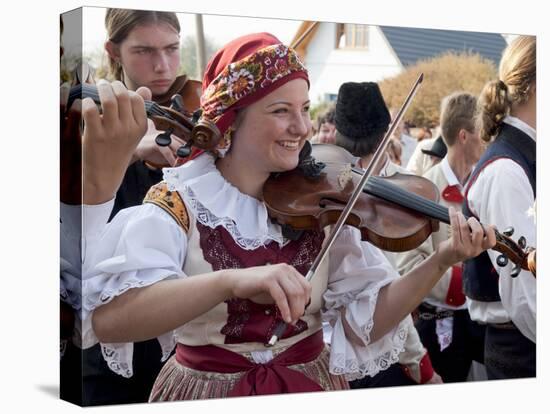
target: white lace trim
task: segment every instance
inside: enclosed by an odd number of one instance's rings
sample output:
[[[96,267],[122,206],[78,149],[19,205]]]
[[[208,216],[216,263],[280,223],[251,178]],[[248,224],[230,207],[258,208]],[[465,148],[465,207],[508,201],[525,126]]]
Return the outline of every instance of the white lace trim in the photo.
[[[163,279],[164,278],[155,278],[147,281],[139,279],[135,277],[138,272],[134,271],[133,276],[125,278],[125,281],[115,289],[104,289],[96,294],[87,296],[86,301],[87,305],[86,310],[90,312],[94,310],[97,307],[108,303],[116,297],[121,295],[130,289],[149,286]]]
[[[198,222],[211,228],[221,225],[227,230],[238,245],[246,250],[253,250],[272,241],[276,242],[282,246],[286,241],[282,234],[281,227],[271,222],[265,206],[261,201],[242,193],[224,178],[216,167],[212,155],[206,153],[180,167],[163,169],[164,178],[170,190],[179,192]]]
[[[346,379],[350,381],[368,376],[373,376],[399,361],[399,354],[404,351],[408,330],[406,325],[403,321],[395,328],[383,337],[371,344],[370,334],[374,325],[373,318],[379,291],[389,281],[385,280],[365,291],[359,292],[349,292],[338,296],[331,304],[330,309],[324,312],[324,319],[332,320],[336,319],[331,340],[331,352],[329,366],[330,372],[337,375],[345,375]],[[346,320],[355,332],[363,341],[365,345],[361,346],[356,345],[346,340],[340,307],[346,307]],[[366,320],[361,320],[361,315],[369,315]]]
[[[157,274],[151,274],[147,280],[139,279],[136,271],[128,272],[124,272],[122,277],[124,281],[119,285],[115,284],[116,288],[106,288],[94,295],[87,296],[86,300],[87,307],[86,311],[87,320],[91,319],[91,312],[99,306],[107,303],[131,289],[136,288],[140,288],[149,286],[161,280],[171,279],[179,276],[175,275],[166,276],[165,270],[161,269]],[[133,343],[100,343],[103,356],[107,364],[112,371],[128,379],[133,376],[132,360],[133,356]],[[158,339],[163,354],[162,361],[166,360],[170,355],[176,344],[175,331],[171,331],[156,338]],[[87,341],[91,344],[96,343],[97,339],[91,327],[89,328]]]
[[[134,343],[100,343],[102,354],[108,366],[113,372],[126,378],[129,378],[133,376],[133,366],[132,364]],[[162,353],[161,361],[164,362],[170,357],[172,351],[176,345],[176,338],[175,331],[172,331],[158,337],[157,338],[161,347]]]
[[[129,378],[133,376],[132,362],[133,348],[133,343],[109,344],[100,343],[103,357],[111,371],[124,377],[125,378]]]
[[[108,366],[113,372],[126,378],[133,377],[133,343],[100,343],[103,356]],[[157,278],[147,281],[138,279],[134,277],[130,277],[117,289],[106,289],[102,291],[98,298],[89,300],[88,305],[90,310],[94,309],[99,305],[98,300],[103,304],[107,303],[131,289],[136,288],[149,286],[161,280],[170,278]],[[163,335],[157,337],[162,350],[162,361],[165,361],[170,355],[176,344],[175,331],[171,331]],[[87,340],[96,343],[97,339],[94,332],[90,330],[87,334],[94,337]]]
[[[94,310],[130,290],[150,286],[162,280],[183,278],[187,277],[182,270],[183,254],[187,245],[187,239],[182,230],[167,213],[151,203],[122,210],[105,229],[100,237],[94,240],[88,259],[83,265],[82,291],[83,295],[81,316],[83,348],[88,348],[99,342],[91,324]],[[126,378],[133,376],[132,364],[133,343],[101,343],[103,357],[112,371]],[[168,357],[175,345],[174,332],[170,331],[157,337],[162,349],[164,358]]]
[[[221,224],[230,234],[236,243],[245,250],[254,250],[273,241],[277,242],[281,246],[285,244],[285,240],[282,234],[277,234],[277,230],[268,229],[267,234],[258,234],[251,238],[244,237],[239,230],[237,223],[231,217],[218,217],[211,213],[209,209],[199,202],[192,190],[188,187],[182,195],[186,201],[186,205],[190,208],[198,222],[213,229]]]
[[[346,381],[351,381],[362,378],[366,376],[373,376],[387,369],[392,365],[399,361],[399,355],[404,351],[404,345],[407,335],[406,329],[399,328],[392,337],[392,341],[394,345],[390,350],[379,356],[373,359],[365,361],[361,361],[356,358],[347,358],[345,353],[332,353],[330,361],[330,372],[337,375],[345,375]]]

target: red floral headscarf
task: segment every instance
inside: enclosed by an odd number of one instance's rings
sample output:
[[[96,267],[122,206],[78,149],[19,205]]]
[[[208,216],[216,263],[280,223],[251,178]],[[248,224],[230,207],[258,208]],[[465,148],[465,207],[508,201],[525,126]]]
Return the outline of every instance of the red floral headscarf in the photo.
[[[307,71],[294,50],[284,45],[275,37],[268,33],[257,33],[240,37],[230,42],[216,53],[210,61],[207,66],[202,85],[203,92],[201,99],[202,117],[214,122],[222,134],[231,126],[235,119],[237,111],[257,101],[269,93],[291,80],[301,78],[309,82]]]
[[[201,105],[202,113],[201,118],[214,122],[223,136],[234,121],[238,110],[250,105],[291,80],[301,78],[309,84],[307,71],[294,50],[284,45],[274,36],[268,33],[256,33],[240,37],[232,41],[219,50],[211,59],[208,64],[203,78],[202,87]],[[221,156],[229,147],[230,143],[223,139],[213,152]],[[188,160],[195,158],[205,151],[195,148]]]

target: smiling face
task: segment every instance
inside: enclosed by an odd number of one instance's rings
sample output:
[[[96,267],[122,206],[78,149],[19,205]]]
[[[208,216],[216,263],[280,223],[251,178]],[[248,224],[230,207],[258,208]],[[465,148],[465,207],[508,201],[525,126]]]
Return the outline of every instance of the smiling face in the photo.
[[[175,79],[180,65],[180,38],[177,30],[166,22],[144,24],[136,26],[121,43],[117,44],[107,41],[106,48],[111,57],[121,63],[124,75],[124,82],[129,89],[135,90],[144,85],[151,90],[153,95],[161,95],[169,90]]]
[[[232,168],[245,168],[248,174],[265,180],[270,173],[291,170],[297,166],[299,158],[299,153],[306,139],[311,133],[312,126],[309,114],[309,102],[307,81],[301,79],[293,79],[256,102],[247,107],[240,112],[234,125],[235,129],[230,151],[222,161],[231,163]]]

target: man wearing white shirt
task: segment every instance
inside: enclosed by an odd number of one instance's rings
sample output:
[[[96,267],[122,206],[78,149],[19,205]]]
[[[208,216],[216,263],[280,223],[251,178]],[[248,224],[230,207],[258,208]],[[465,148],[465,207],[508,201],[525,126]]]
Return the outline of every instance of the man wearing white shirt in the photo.
[[[442,277],[419,307],[419,319],[415,324],[424,345],[428,350],[435,370],[440,373],[444,382],[461,382],[466,380],[473,361],[483,362],[484,336],[484,328],[476,322],[472,321],[468,313],[465,296],[462,291],[462,265],[454,266]],[[458,92],[447,97],[442,101],[441,118],[442,137],[448,149],[447,154],[440,163],[434,166],[423,175],[437,186],[440,193],[440,204],[460,210],[463,199],[463,186],[483,151],[482,143],[475,129],[474,120],[477,100],[472,94]],[[399,254],[397,260],[400,273],[405,273],[434,252],[442,242],[450,237],[448,224],[440,223],[440,230],[434,233],[417,249]]]
[[[523,236],[527,246],[536,247],[536,226],[532,213],[536,198],[536,44],[534,36],[519,36],[505,50],[500,64],[499,75],[500,80],[491,81],[485,87],[480,97],[480,123],[482,139],[492,143],[479,162],[466,188],[465,215],[478,217],[481,222],[493,224],[502,231],[511,226],[514,231],[511,239],[517,241]],[[514,271],[514,263],[492,250],[466,262],[464,273],[464,286],[466,295],[470,298],[468,305],[473,319],[487,324],[485,360],[489,379],[532,377],[536,375],[536,280],[529,271]]]

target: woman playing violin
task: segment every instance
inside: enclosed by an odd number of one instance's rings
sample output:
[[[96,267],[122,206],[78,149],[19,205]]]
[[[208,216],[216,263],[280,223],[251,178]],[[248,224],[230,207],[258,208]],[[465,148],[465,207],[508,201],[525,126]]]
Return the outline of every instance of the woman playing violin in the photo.
[[[347,380],[375,374],[396,360],[406,338],[401,321],[411,312],[452,264],[476,255],[495,244],[494,230],[482,227],[473,217],[467,221],[459,212],[450,211],[453,238],[439,246],[436,252],[401,279],[376,247],[361,242],[359,230],[346,225],[310,283],[303,278],[321,248],[325,235],[323,231],[306,230],[295,240],[286,239],[280,226],[271,222],[262,199],[262,188],[271,173],[295,169],[301,149],[310,133],[308,74],[295,52],[267,32],[239,37],[218,51],[210,61],[203,80],[202,117],[213,121],[225,138],[215,151],[202,153],[179,168],[164,169],[164,182],[150,190],[142,206],[121,211],[98,238],[86,241],[83,289],[87,334],[98,339],[111,369],[124,376],[132,376],[132,342],[158,337],[166,357],[176,345],[176,353],[163,368],[154,385],[149,401],[223,397],[228,396],[347,389]],[[275,325],[282,320],[289,324],[280,341],[271,347],[266,347]],[[322,318],[334,325],[330,350],[324,346],[321,331]]]
[[[489,82],[481,92],[479,121],[482,139],[491,144],[478,163],[466,188],[465,214],[479,218],[483,222],[494,223],[500,230],[512,226],[514,240],[524,237],[528,246],[536,246],[536,228],[533,215],[528,213],[533,209],[536,197],[536,42],[533,36],[519,36],[504,50],[499,69],[499,79]],[[485,355],[485,362],[489,378],[514,378],[536,376],[536,279],[527,271],[522,271],[515,277],[509,277],[515,272],[511,263],[498,265],[498,254],[491,252],[467,262],[463,273],[465,293],[471,300],[469,308],[472,319],[487,324]],[[489,273],[499,277],[486,278]]]

